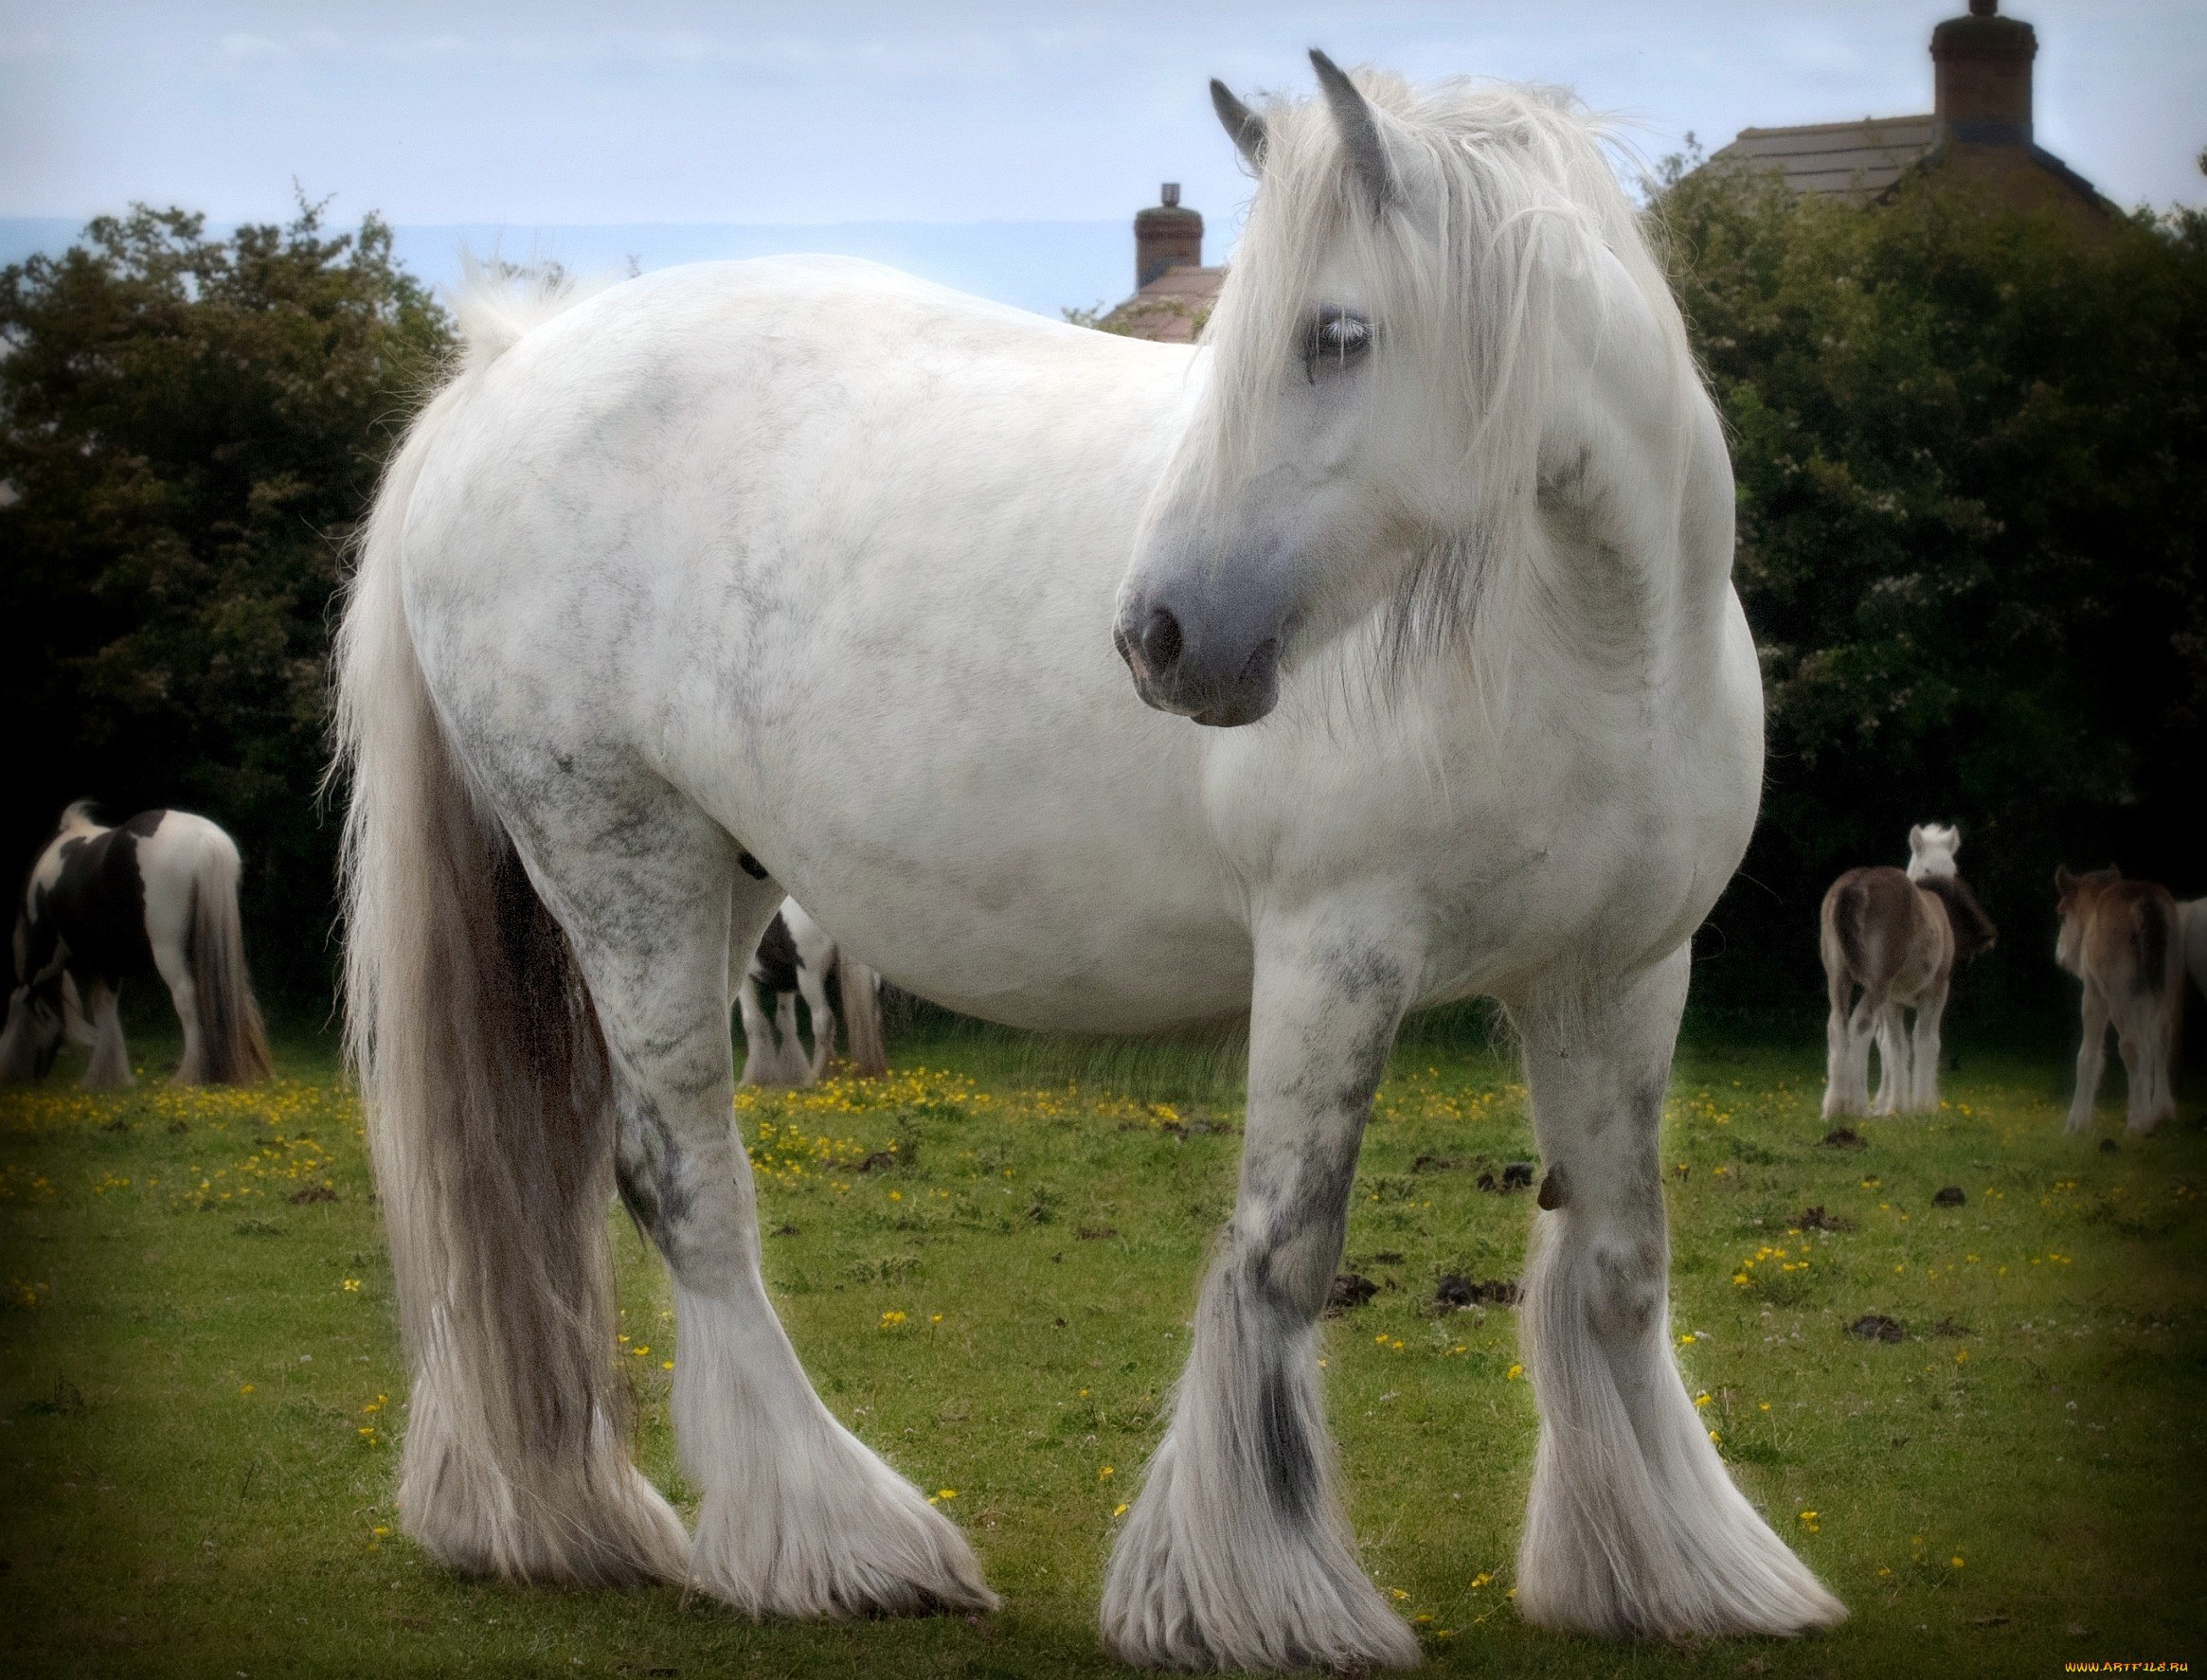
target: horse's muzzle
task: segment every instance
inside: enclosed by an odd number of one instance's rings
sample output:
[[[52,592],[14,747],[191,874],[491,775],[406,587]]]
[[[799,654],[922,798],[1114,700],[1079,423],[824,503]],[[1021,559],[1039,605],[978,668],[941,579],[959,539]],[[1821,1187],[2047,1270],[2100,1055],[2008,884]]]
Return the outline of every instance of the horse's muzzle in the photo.
[[[1179,615],[1162,603],[1132,602],[1114,629],[1114,645],[1127,664],[1141,700],[1155,708],[1185,716],[1206,726],[1229,727],[1251,724],[1265,717],[1277,703],[1282,635],[1277,629],[1259,636],[1236,635],[1214,625],[1193,635]]]

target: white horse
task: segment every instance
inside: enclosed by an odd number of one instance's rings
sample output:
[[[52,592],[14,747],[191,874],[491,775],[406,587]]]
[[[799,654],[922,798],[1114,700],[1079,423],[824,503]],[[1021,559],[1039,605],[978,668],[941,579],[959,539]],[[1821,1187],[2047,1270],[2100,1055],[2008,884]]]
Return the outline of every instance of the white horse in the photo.
[[[842,956],[834,938],[793,899],[785,899],[747,960],[731,978],[747,1046],[742,1082],[758,1085],[808,1087],[822,1079],[834,1048],[838,1014],[827,988],[831,971],[837,974],[852,1070],[862,1077],[880,1077],[887,1069],[879,1006],[879,977],[864,965]],[[805,1002],[812,1043],[809,1053],[799,1038],[795,1003],[800,995]],[[762,989],[775,999],[771,1012],[759,1002]]]
[[[118,1009],[119,990],[128,978],[155,974],[167,985],[183,1032],[183,1055],[173,1079],[179,1083],[249,1082],[266,1077],[271,1069],[264,1030],[247,970],[237,902],[240,857],[232,838],[207,818],[178,811],[150,810],[113,829],[94,822],[89,800],[70,805],[26,883],[13,933],[15,984],[0,1038],[0,1080],[44,1077],[63,1037],[89,1044],[91,1054],[81,1083],[87,1089],[121,1088],[134,1082]],[[80,994],[87,999],[89,1021],[76,1008]]]
[[[1956,967],[1994,946],[1998,933],[1958,872],[1959,829],[1928,823],[1910,831],[1911,860],[1905,871],[1876,866],[1847,870],[1828,889],[1820,915],[1820,949],[1827,977],[1827,1083],[1821,1110],[1826,1118],[1854,1114],[1929,1113],[1937,1111],[1942,1017]],[[1869,1097],[1868,1063],[1874,1034],[1880,1066],[1877,1097]],[[1912,1033],[1903,1012],[1914,1011]]]
[[[414,1375],[400,1510],[408,1530],[452,1565],[543,1580],[684,1579],[753,1614],[824,1616],[994,1603],[964,1538],[816,1397],[762,1284],[752,1175],[730,1128],[729,969],[790,890],[894,982],[960,1010],[1019,1026],[1129,1031],[1248,1017],[1248,1100],[1239,1197],[1202,1286],[1189,1367],[1107,1572],[1103,1639],[1129,1661],[1203,1667],[1413,1664],[1418,1643],[1361,1569],[1337,1495],[1317,1353],[1369,1104],[1406,1011],[1480,992],[1504,999],[1518,1028],[1546,1173],[1525,1284],[1522,1331],[1543,1418],[1517,1602],[1535,1622],[1616,1635],[1797,1633],[1844,1614],[1732,1482],[1673,1363],[1658,1132],[1694,933],[1743,854],[1759,797],[1763,728],[1756,653],[1731,583],[1734,503],[1725,443],[1660,270],[1584,115],[1547,93],[1343,75],[1315,54],[1325,98],[1252,111],[1213,91],[1260,186],[1204,348],[1157,346],[1050,323],[855,261],[801,258],[659,271],[559,312],[466,301],[467,359],[414,425],[375,504],[343,625],[341,708],[349,763],[350,1025],[370,1117]],[[624,1456],[602,1247],[609,1180],[668,1260],[677,1307],[673,1419],[701,1507],[694,1539]]]

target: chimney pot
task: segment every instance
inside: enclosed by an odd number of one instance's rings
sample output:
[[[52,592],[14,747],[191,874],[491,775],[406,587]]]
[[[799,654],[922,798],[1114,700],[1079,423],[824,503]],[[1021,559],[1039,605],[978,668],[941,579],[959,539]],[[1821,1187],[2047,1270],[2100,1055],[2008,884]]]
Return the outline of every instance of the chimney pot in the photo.
[[[1160,203],[1167,206],[1179,206],[1180,190],[1180,183],[1163,183],[1160,191]]]

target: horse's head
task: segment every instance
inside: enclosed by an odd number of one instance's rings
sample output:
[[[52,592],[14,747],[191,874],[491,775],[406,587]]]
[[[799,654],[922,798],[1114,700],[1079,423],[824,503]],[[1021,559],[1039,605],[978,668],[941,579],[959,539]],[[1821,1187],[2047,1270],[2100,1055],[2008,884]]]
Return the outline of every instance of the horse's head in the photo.
[[[0,1029],[0,1081],[44,1079],[55,1061],[64,1029],[64,1018],[58,980],[40,986],[18,986],[9,997],[5,1028]]]
[[[1909,835],[1911,857],[1906,872],[1911,880],[1920,882],[1934,876],[1951,877],[1957,874],[1956,857],[1961,842],[1958,827],[1925,824],[1912,827]]]
[[[1454,83],[1415,90],[1395,78],[1361,71],[1354,80],[1314,50],[1322,97],[1250,110],[1214,81],[1213,104],[1260,185],[1205,343],[1207,364],[1193,415],[1149,509],[1119,600],[1113,638],[1146,703],[1214,725],[1245,724],[1265,716],[1298,657],[1387,608],[1396,644],[1466,622],[1480,555],[1505,519],[1531,506],[1542,424],[1530,407],[1543,388],[1558,274],[1588,269],[1591,249],[1607,243],[1646,255],[1630,210],[1583,115],[1552,95]]]
[[[2083,974],[2083,938],[2085,922],[2101,893],[2123,878],[2119,867],[2111,867],[2077,874],[2058,866],[2054,877],[2060,923],[2055,953],[2058,965],[2070,973]]]

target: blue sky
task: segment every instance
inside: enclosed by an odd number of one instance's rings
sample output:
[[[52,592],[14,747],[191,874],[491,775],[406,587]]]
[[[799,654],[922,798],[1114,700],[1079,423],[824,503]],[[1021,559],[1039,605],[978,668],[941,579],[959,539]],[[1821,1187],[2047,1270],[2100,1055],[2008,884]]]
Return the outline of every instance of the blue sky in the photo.
[[[1642,151],[1660,155],[1691,129],[1714,146],[1743,127],[1929,110],[1929,31],[1963,0],[1702,0],[1314,5],[601,5],[133,4],[0,0],[0,217],[80,218],[139,199],[204,208],[216,223],[282,215],[296,180],[348,219],[374,207],[427,251],[445,224],[508,228],[507,244],[602,254],[620,242],[571,231],[608,224],[769,224],[779,233],[824,223],[1120,223],[1170,178],[1225,232],[1248,191],[1209,111],[1204,83],[1217,73],[1244,91],[1307,86],[1306,46],[1426,77],[1463,72],[1560,82],[1626,119]],[[2207,7],[2197,0],[2010,0],[2039,31],[2038,138],[2119,202],[2201,202],[2207,188],[2193,160],[2207,142]],[[1056,286],[1069,303],[1119,292],[1105,238],[1065,231],[1022,285]],[[962,261],[978,272],[1016,260],[976,236]]]

